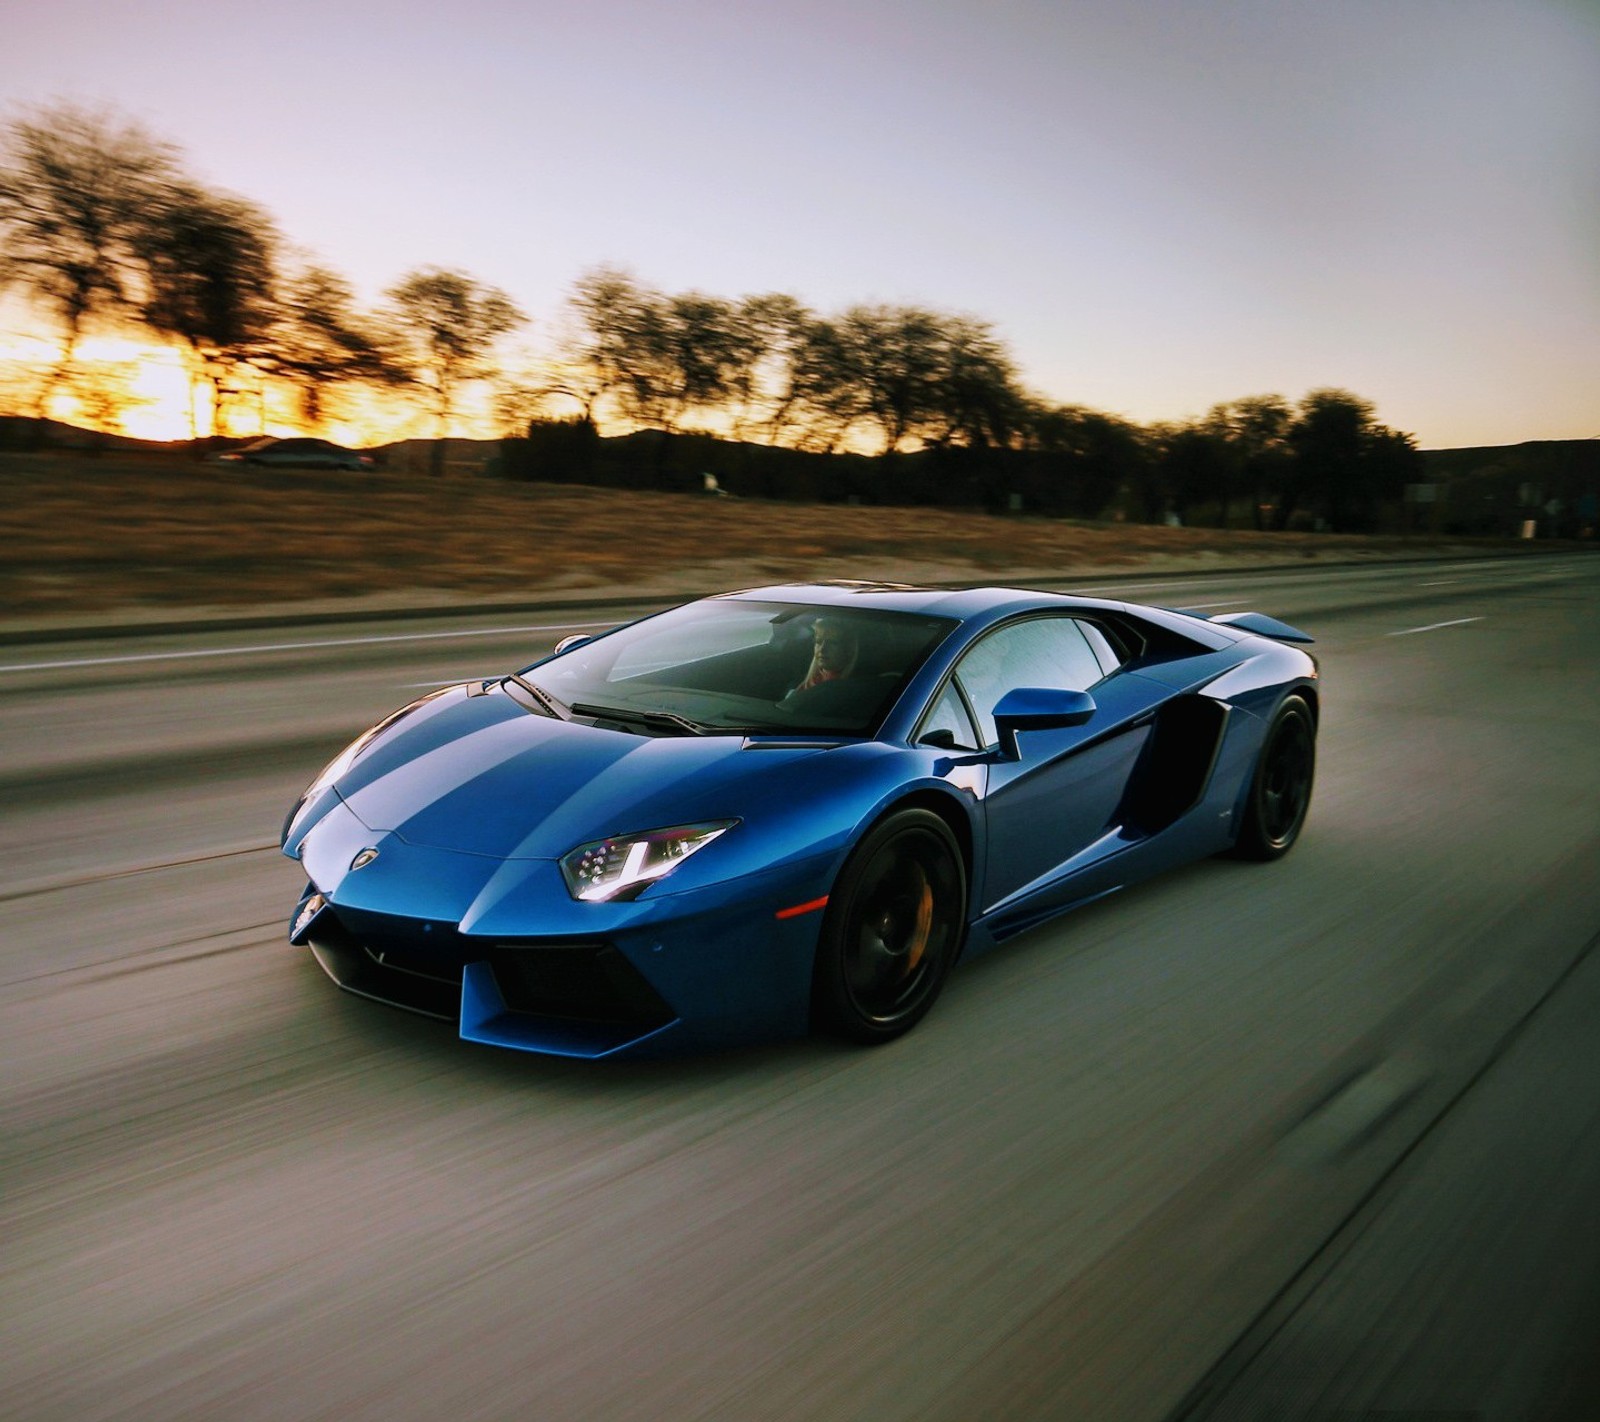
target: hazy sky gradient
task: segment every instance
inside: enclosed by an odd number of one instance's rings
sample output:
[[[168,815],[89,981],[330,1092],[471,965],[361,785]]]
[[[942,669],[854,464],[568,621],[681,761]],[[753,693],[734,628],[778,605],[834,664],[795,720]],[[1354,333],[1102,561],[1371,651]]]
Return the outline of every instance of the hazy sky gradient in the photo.
[[[868,300],[923,303],[992,320],[1038,393],[1147,420],[1197,416],[1218,399],[1339,384],[1377,401],[1379,417],[1433,447],[1600,435],[1600,0],[1017,0],[990,3],[680,0],[523,0],[272,0],[268,4],[0,0],[0,102],[103,101],[181,144],[204,179],[265,204],[292,238],[350,276],[369,298],[417,264],[457,266],[509,290],[547,334],[575,277],[601,261],[625,265],[651,285],[734,296],[782,289],[825,311]]]

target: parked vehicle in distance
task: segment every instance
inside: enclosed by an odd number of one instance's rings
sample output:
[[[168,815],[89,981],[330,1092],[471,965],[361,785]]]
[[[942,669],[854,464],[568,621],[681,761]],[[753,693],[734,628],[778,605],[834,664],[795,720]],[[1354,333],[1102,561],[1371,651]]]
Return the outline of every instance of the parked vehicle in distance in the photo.
[[[321,438],[309,437],[264,437],[236,449],[222,453],[217,457],[223,462],[285,467],[363,470],[375,467],[371,457]]]
[[[951,590],[876,583],[822,583],[757,589],[702,599],[595,636],[573,636],[521,671],[438,689],[377,724],[328,766],[289,812],[281,843],[307,876],[289,932],[345,990],[456,1023],[464,1039],[577,1058],[636,1055],[824,1030],[865,1044],[892,1040],[924,1017],[956,961],[1173,866],[1225,851],[1258,861],[1280,859],[1298,839],[1311,798],[1321,687],[1305,634],[1256,612],[1215,616],[1018,588]]]

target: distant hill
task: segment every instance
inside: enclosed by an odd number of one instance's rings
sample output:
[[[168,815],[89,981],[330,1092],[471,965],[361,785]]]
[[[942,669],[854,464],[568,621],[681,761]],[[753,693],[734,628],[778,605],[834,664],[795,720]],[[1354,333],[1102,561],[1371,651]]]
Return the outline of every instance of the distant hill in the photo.
[[[149,440],[91,430],[60,421],[23,416],[0,416],[0,450],[54,450],[92,453],[101,452],[183,458],[241,446],[257,439],[258,435],[166,441]],[[418,438],[398,441],[365,449],[381,467],[400,473],[428,473],[435,440]],[[480,473],[500,447],[497,439],[449,438],[446,442],[446,468],[455,473]]]
[[[1509,510],[1518,521],[1534,520],[1544,533],[1566,537],[1592,537],[1600,507],[1600,440],[1531,441],[1515,445],[1422,451],[1429,481],[1442,487],[1440,529],[1455,533],[1497,533],[1506,531],[1505,519]]]
[[[375,447],[366,450],[380,466],[392,472],[425,474],[430,471],[434,439],[413,438]],[[473,439],[452,437],[445,441],[445,469],[454,474],[482,472],[499,449],[500,441],[496,439]]]
[[[191,441],[156,441],[86,429],[56,420],[21,416],[0,416],[0,449],[51,449],[180,455],[190,452],[194,445]]]
[[[1531,441],[1513,445],[1434,450],[1423,450],[1422,454],[1431,477],[1442,482],[1483,474],[1492,470],[1514,471],[1522,478],[1564,482],[1570,479],[1594,485],[1600,481],[1600,439],[1583,440]]]

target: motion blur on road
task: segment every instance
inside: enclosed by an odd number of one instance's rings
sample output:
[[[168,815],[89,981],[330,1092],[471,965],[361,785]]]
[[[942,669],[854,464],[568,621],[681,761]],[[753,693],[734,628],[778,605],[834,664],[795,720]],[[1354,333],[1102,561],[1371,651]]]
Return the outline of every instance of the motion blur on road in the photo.
[[[906,1039],[873,1051],[814,1041],[654,1065],[574,1064],[465,1045],[445,1026],[340,994],[283,932],[301,877],[275,846],[284,810],[350,736],[428,687],[524,665],[566,635],[646,608],[0,646],[0,1122],[0,1416],[17,1419],[230,1419],[1269,1418],[1412,1411],[1477,1417],[1600,1416],[1600,1048],[1593,1027],[1600,997],[1600,557],[1547,556],[1077,584],[1075,589],[1210,612],[1258,609],[1311,631],[1325,676],[1318,783],[1305,837],[1279,865],[1208,861],[1065,917],[958,971],[933,1015]]]

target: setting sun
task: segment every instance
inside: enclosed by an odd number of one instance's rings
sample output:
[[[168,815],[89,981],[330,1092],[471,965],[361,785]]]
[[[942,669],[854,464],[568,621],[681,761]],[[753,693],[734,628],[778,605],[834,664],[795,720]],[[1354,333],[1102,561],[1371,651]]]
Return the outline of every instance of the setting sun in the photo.
[[[219,419],[209,382],[193,375],[183,352],[176,347],[117,335],[93,335],[80,341],[69,373],[52,394],[44,413],[52,419],[86,428],[148,440],[177,441],[210,435],[242,437],[307,433],[294,390],[245,368],[236,372]],[[435,434],[433,417],[397,393],[352,388],[341,392],[334,408],[324,410],[314,432],[356,448]],[[33,413],[37,394],[60,357],[59,342],[36,329],[19,329],[21,322],[0,332],[0,412]],[[481,391],[466,392],[451,426],[452,435],[482,438],[494,435],[487,396]]]

